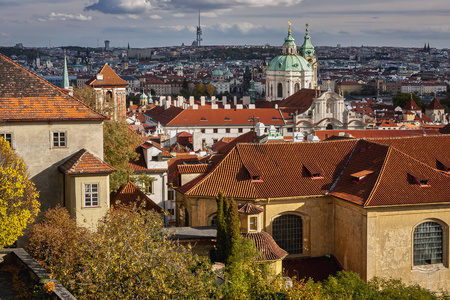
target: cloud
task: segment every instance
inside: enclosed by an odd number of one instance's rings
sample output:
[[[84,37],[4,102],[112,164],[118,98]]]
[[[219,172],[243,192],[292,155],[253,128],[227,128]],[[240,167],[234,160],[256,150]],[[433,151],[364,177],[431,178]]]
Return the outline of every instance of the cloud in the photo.
[[[237,23],[220,23],[217,25],[217,29],[222,32],[225,33],[232,31],[234,31],[232,32],[238,31],[243,34],[247,34],[252,31],[263,29],[263,26],[259,25],[255,25],[247,22],[241,22]]]
[[[85,7],[85,10],[93,10],[108,14],[143,14],[149,12],[152,6],[149,0],[99,0],[98,2],[92,5]]]
[[[90,21],[92,20],[92,16],[85,16],[81,14],[75,15],[71,14],[59,13],[51,12],[47,17],[43,18],[38,18],[38,20],[42,22],[49,21]]]
[[[216,9],[224,9],[242,7],[256,7],[279,6],[290,6],[298,4],[303,0],[281,0],[277,1],[269,0],[156,0],[154,5],[162,9],[180,9],[180,8],[191,11],[200,9],[203,11],[210,11]]]
[[[183,17],[186,15],[183,13],[177,13],[172,15],[174,16],[172,17],[178,17],[176,18]]]
[[[158,19],[162,19],[162,17],[158,15],[150,15],[150,18],[153,19],[157,20]]]

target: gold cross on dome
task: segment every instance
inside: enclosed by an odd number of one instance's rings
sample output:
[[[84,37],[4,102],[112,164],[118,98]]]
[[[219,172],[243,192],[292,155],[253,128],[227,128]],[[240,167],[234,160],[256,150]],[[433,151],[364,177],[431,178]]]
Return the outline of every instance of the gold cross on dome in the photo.
[[[309,25],[310,24],[306,23],[306,31],[310,30],[308,29]]]
[[[291,21],[288,21],[289,29],[289,34],[291,31]]]

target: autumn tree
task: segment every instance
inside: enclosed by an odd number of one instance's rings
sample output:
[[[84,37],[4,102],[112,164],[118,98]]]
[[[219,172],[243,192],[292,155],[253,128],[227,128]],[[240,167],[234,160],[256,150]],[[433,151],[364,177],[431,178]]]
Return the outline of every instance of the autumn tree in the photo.
[[[142,141],[139,136],[129,129],[125,122],[105,121],[103,126],[104,134],[103,140],[104,156],[105,161],[116,169],[116,172],[110,175],[110,188],[111,192],[117,191],[121,186],[127,182],[129,176],[132,172],[128,165],[129,160],[136,160],[139,158],[139,154],[135,150],[136,148]]]
[[[206,92],[209,97],[213,96],[215,94],[215,90],[216,90],[214,86],[210,83],[209,83],[206,88]]]
[[[108,94],[104,95],[105,99],[103,100],[104,105],[101,105],[97,98],[97,94],[94,88],[88,85],[84,85],[80,87],[73,86],[73,97],[82,102],[94,110],[101,114],[106,115],[110,115],[115,111],[115,106],[113,105],[111,96]]]
[[[39,212],[40,203],[38,201],[38,193],[33,183],[29,179],[24,161],[20,158],[12,151],[9,143],[0,136],[0,248],[14,244],[18,237],[22,235],[28,224],[32,223]]]
[[[53,271],[59,281],[64,285],[79,299],[206,299],[215,298],[218,291],[215,284],[210,262],[191,253],[189,249],[171,241],[168,232],[163,228],[161,216],[155,212],[142,210],[135,208],[124,208],[110,211],[100,223],[97,232],[87,232],[85,237],[78,238],[80,233],[64,209],[58,208],[45,214],[44,219],[33,227],[30,237],[29,252],[46,268]],[[66,251],[76,256],[75,260],[65,255]],[[64,241],[66,250],[60,247],[61,241]],[[68,238],[58,238],[66,233]]]

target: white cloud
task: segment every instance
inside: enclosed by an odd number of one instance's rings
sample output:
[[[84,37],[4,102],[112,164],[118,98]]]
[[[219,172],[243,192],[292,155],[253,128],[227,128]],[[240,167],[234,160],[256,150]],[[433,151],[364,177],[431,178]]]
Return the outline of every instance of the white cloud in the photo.
[[[183,13],[176,13],[172,15],[174,16],[172,17],[178,17],[176,18],[180,17],[184,17],[186,15]]]
[[[162,19],[162,17],[158,15],[150,15],[150,18],[153,19],[157,20],[158,19]]]
[[[112,14],[143,14],[149,12],[152,6],[149,0],[99,0],[98,2],[92,5],[86,7],[85,10],[95,10],[103,13]]]
[[[247,34],[251,31],[258,30],[263,28],[264,27],[260,25],[256,25],[246,22],[242,22],[238,23],[220,23],[217,25],[217,29],[222,32],[224,33],[232,31],[236,31],[236,30],[243,34]]]
[[[92,20],[92,16],[86,16],[81,14],[75,15],[71,14],[59,13],[51,12],[47,17],[43,18],[38,18],[38,21],[42,22],[49,21],[90,21]]]

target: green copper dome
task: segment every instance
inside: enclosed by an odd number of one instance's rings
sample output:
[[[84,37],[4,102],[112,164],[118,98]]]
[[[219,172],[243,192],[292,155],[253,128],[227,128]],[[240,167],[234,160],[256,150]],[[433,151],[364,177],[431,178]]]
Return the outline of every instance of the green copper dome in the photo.
[[[219,70],[220,69],[215,69],[212,73],[213,76],[223,76],[223,71]]]
[[[312,71],[313,69],[310,63],[304,58],[297,54],[290,54],[286,55],[280,55],[276,57],[272,60],[267,68],[268,71],[291,71],[295,72],[308,71]]]
[[[284,46],[296,46],[294,38],[292,37],[290,29],[289,28],[288,35],[285,39],[285,41],[283,45]]]

